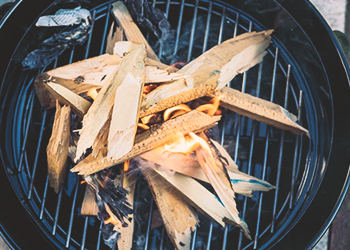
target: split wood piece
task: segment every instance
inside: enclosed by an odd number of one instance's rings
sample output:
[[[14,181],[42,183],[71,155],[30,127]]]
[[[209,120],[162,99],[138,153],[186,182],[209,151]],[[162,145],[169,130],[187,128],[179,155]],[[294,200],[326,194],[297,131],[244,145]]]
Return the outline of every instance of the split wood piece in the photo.
[[[120,232],[120,236],[117,242],[118,248],[119,249],[131,250],[132,246],[133,238],[134,225],[133,214],[130,215],[131,219],[132,218],[131,222],[127,221],[128,223],[128,227],[123,227],[119,225],[114,227],[114,230]],[[126,195],[127,199],[131,206],[135,205],[134,204],[134,200],[135,190],[136,180],[135,175],[124,172],[123,175],[123,179],[121,184],[125,189],[129,191],[129,194]],[[117,185],[116,181],[115,184]]]
[[[116,42],[122,41],[124,40],[124,36],[123,31],[121,27],[117,26],[115,32],[113,32],[115,23],[113,22],[110,29],[107,39],[106,49],[106,53],[111,54],[111,55],[115,53],[113,53],[113,49],[114,47]]]
[[[211,146],[216,149],[218,154],[225,164],[233,189],[237,193],[239,193],[251,197],[253,191],[267,191],[276,188],[268,182],[255,177],[244,173],[239,171],[238,167],[234,161],[228,153],[223,146],[216,141],[211,139]]]
[[[86,185],[86,187],[83,201],[81,209],[81,215],[92,216],[97,216],[97,215],[99,211],[97,204],[96,204],[94,191],[91,189],[89,185]]]
[[[193,81],[187,81],[179,80],[167,85],[162,85],[148,94],[144,100],[141,107],[141,117],[149,115],[179,104],[184,103],[203,96],[212,94],[214,89],[220,89],[227,85],[237,74],[247,71],[248,69],[261,62],[266,52],[265,50],[270,43],[272,30],[267,31],[246,33],[231,39],[227,40],[221,44],[214,47],[186,65],[177,72],[181,74],[193,77]]]
[[[155,126],[136,136],[134,145],[131,151],[120,159],[109,161],[106,159],[96,159],[91,154],[70,170],[73,172],[79,172],[80,175],[84,175],[91,174],[122,162],[160,146],[170,141],[174,140],[179,133],[186,134],[190,132],[199,132],[216,126],[221,117],[222,116],[215,116],[211,117],[203,113],[194,110],[185,114],[169,120],[159,125]]]
[[[46,72],[36,77],[34,83],[37,95],[41,105],[47,109],[55,107],[55,99],[45,87],[43,83],[52,82],[63,86],[76,94],[81,95],[97,85],[102,85],[108,81],[108,76],[111,75],[120,63],[121,59],[118,55],[111,55],[105,54],[103,55],[84,60],[60,67]]]
[[[148,57],[155,60],[159,60],[157,56],[146,40],[136,24],[134,22],[128,10],[124,4],[123,2],[119,1],[112,4],[113,7],[112,12],[118,24],[124,31],[124,33],[128,41],[129,41],[146,45],[147,55]]]
[[[73,112],[82,118],[87,112],[91,104],[90,102],[86,100],[82,97],[78,95],[66,88],[59,84],[48,82],[49,83],[44,83],[44,84],[53,96],[62,104],[70,106]]]
[[[95,191],[91,186],[87,184],[86,187],[84,196],[81,209],[81,215],[93,216],[97,216],[99,209],[96,203],[95,196]],[[114,181],[115,186],[123,184],[122,183],[122,178],[117,178],[122,175],[118,175],[116,179]]]
[[[158,165],[149,161],[144,160],[139,157],[135,158],[141,168],[149,168],[153,171],[152,176],[157,174],[160,176],[178,190],[181,194],[183,198],[201,212],[210,217],[222,226],[224,227],[226,223],[235,224],[231,216],[227,210],[217,198],[215,195],[210,192],[202,185],[192,178],[178,173],[174,173],[173,175],[169,176],[163,171],[158,170]]]
[[[54,188],[54,190],[57,194],[59,192],[65,178],[67,170],[68,150],[69,146],[70,126],[70,106],[65,106],[61,107],[57,100],[56,105],[56,112],[51,135],[46,151],[47,155],[49,182],[50,187]]]
[[[165,69],[159,69],[158,67],[154,66],[146,66],[145,69],[145,75],[146,77],[145,82],[148,83],[161,83],[170,82],[181,79],[189,78],[189,77],[179,73],[169,73],[169,71]]]
[[[92,146],[92,151],[91,155],[92,155],[96,158],[101,159],[107,156],[108,148],[107,150],[108,137],[110,129],[111,119],[111,114],[110,114],[106,122],[101,129],[96,137],[94,142]],[[112,110],[109,112],[112,113]]]
[[[301,134],[305,134],[309,137],[308,130],[304,128],[296,123],[297,119],[295,116],[282,107],[278,105],[263,99],[250,95],[228,87],[224,87],[223,89],[210,96],[215,97],[221,96],[220,106],[231,110],[238,113],[256,120],[278,128],[283,130],[287,130],[297,135]]]
[[[76,157],[76,161],[80,159],[81,155],[85,152],[87,148],[91,147],[94,142],[97,135],[108,119],[110,114],[110,111],[113,107],[117,90],[126,78],[138,77],[140,71],[143,71],[145,55],[145,49],[144,45],[139,45],[139,48],[127,54],[123,59],[118,68],[108,82],[104,84],[92,105],[86,115],[84,116],[82,129],[79,131],[80,137],[77,147]],[[111,122],[113,125],[113,117]]]
[[[175,172],[209,183],[209,181],[199,164],[195,154],[191,153],[185,154],[166,151],[165,147],[162,146],[142,154],[139,157],[157,164],[160,166],[158,170],[165,171],[168,175],[172,175]],[[242,172],[237,169],[232,170],[233,168],[228,166],[236,166],[236,165],[223,147],[219,144],[220,147],[225,151],[228,156],[224,154],[220,155],[224,160],[228,175],[234,192],[251,197],[253,191],[268,191],[275,188],[274,186],[267,182]],[[216,147],[216,141],[211,140],[214,144]]]
[[[181,197],[177,190],[174,190],[172,186],[160,176],[154,173],[153,169],[141,167],[142,172],[146,179],[149,185],[159,210],[169,237],[176,249],[181,250],[190,250],[191,240],[191,232],[195,231],[196,226],[199,222],[196,214],[187,203]]]
[[[246,237],[250,239],[250,235],[249,230],[246,224],[239,216],[235,200],[235,194],[233,190],[225,168],[218,158],[218,157],[209,145],[210,141],[209,140],[204,133],[201,133],[198,139],[200,146],[196,150],[196,155],[199,163],[210,183],[219,197],[221,201],[236,223],[242,230]]]
[[[132,148],[134,144],[135,135],[137,131],[140,105],[142,97],[144,82],[144,60],[146,56],[146,50],[139,50],[134,46],[135,51],[139,51],[140,55],[139,60],[139,65],[134,65],[133,71],[127,74],[122,82],[116,91],[114,102],[110,127],[108,137],[108,146],[107,158],[114,160],[120,158],[129,152]],[[136,45],[140,47],[144,45]]]

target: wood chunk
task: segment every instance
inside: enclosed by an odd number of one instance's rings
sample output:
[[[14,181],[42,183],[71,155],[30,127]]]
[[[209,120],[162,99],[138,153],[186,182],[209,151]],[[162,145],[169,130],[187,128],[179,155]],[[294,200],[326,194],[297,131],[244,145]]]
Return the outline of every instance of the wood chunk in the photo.
[[[129,215],[132,219],[132,220],[128,225],[128,227],[115,226],[114,230],[116,230],[120,233],[120,237],[117,242],[118,248],[119,249],[131,250],[132,246],[133,239],[134,223],[133,214]],[[126,196],[128,201],[133,207],[134,203],[134,199],[135,191],[136,179],[134,175],[133,174],[125,173],[124,171],[123,178],[123,184],[122,182],[123,187],[129,191],[129,194]]]
[[[163,171],[158,170],[155,164],[137,157],[135,159],[139,164],[140,167],[145,168],[149,168],[153,171],[152,175],[158,174],[180,192],[183,198],[201,212],[210,217],[222,226],[225,227],[225,222],[234,224],[233,220],[231,216],[226,209],[220,202],[215,195],[210,192],[203,186],[199,183],[193,179],[187,176],[177,173],[171,176],[168,175]]]
[[[137,73],[133,73],[139,71],[139,67],[143,69],[144,61],[145,48],[142,44],[137,49],[131,52],[124,57],[121,63],[118,68],[108,82],[104,84],[97,97],[95,101],[94,101],[86,115],[84,116],[82,129],[80,131],[80,138],[77,146],[76,161],[80,158],[87,148],[91,147],[94,142],[97,135],[108,119],[110,114],[110,111],[113,107],[116,92],[119,87],[123,82],[127,75],[137,75]]]
[[[232,185],[233,189],[236,193],[239,193],[251,197],[253,191],[268,191],[275,188],[275,187],[266,181],[260,179],[250,175],[244,173],[239,171],[238,167],[231,157],[222,145],[221,145],[216,141],[211,139],[211,146],[215,148],[220,156],[220,158],[224,159],[226,169]]]
[[[90,187],[89,185],[86,185],[86,187],[83,201],[81,209],[81,215],[92,216],[97,216],[99,210],[95,200],[95,196],[94,192]]]
[[[79,172],[80,175],[85,175],[90,174],[122,162],[160,146],[174,139],[178,133],[186,134],[193,131],[198,132],[215,126],[220,119],[220,116],[215,116],[211,117],[195,110],[167,121],[159,125],[155,126],[136,136],[134,145],[131,151],[127,154],[119,159],[111,161],[107,161],[107,159],[94,159],[94,157],[90,155],[83,160],[70,170],[73,172]]]
[[[107,150],[108,137],[110,128],[111,120],[111,116],[110,114],[106,122],[101,129],[96,137],[94,142],[92,146],[92,151],[91,155],[95,158],[99,158],[100,159],[106,157],[108,149]]]
[[[86,113],[91,105],[91,103],[68,89],[59,84],[48,82],[49,83],[45,83],[45,85],[52,95],[62,104],[70,106],[74,113],[78,115],[78,116],[82,118]]]
[[[109,76],[113,73],[120,63],[121,59],[119,55],[110,55],[107,54],[84,60],[64,66],[48,71],[36,77],[34,83],[37,95],[41,105],[47,109],[55,107],[55,98],[47,89],[43,84],[50,82],[61,85],[66,88],[79,95],[85,93],[90,89],[97,86],[101,86],[108,81]]]
[[[165,69],[159,69],[158,67],[154,66],[146,66],[145,69],[145,75],[146,77],[145,82],[148,83],[160,83],[171,82],[176,80],[188,78],[189,77],[179,73],[170,73]]]
[[[122,41],[124,40],[124,36],[122,28],[117,26],[115,31],[113,34],[113,31],[115,23],[113,22],[110,29],[109,33],[107,37],[106,53],[111,54],[111,55],[115,53],[113,53],[113,49],[114,47],[116,42]]]
[[[60,189],[66,175],[67,170],[68,150],[69,146],[70,126],[70,106],[62,106],[61,108],[57,100],[56,105],[56,110],[54,122],[50,139],[46,149],[47,155],[48,168],[49,182],[50,187],[54,188],[54,192],[58,193]]]
[[[180,250],[190,250],[191,240],[191,233],[199,222],[196,214],[191,208],[181,197],[177,190],[174,190],[171,185],[158,175],[153,174],[153,171],[149,168],[141,168],[142,172],[144,175],[149,185],[156,203],[161,215],[167,232],[169,237],[176,249]]]
[[[192,153],[185,154],[166,151],[165,146],[162,146],[142,154],[138,157],[153,162],[160,166],[158,170],[164,171],[170,175],[171,175],[175,172],[194,178],[201,181],[209,183],[209,181],[199,164],[196,155]],[[230,182],[234,192],[251,197],[253,191],[268,191],[275,188],[274,186],[267,182],[239,171],[237,166],[225,150],[218,142],[211,140],[213,144],[219,151],[221,156],[224,160]]]
[[[214,47],[186,65],[177,72],[181,74],[193,77],[191,81],[178,80],[168,85],[162,85],[148,94],[144,100],[141,107],[141,117],[155,113],[176,105],[196,99],[203,96],[212,94],[214,89],[220,89],[227,85],[237,74],[242,73],[251,67],[261,62],[263,57],[266,53],[265,49],[267,48],[271,40],[271,30],[267,31],[246,33],[231,39],[227,40],[221,44]],[[200,87],[202,91],[195,90]]]
[[[308,130],[304,128],[296,123],[297,119],[295,116],[282,107],[278,105],[268,101],[239,91],[228,87],[224,87],[223,89],[210,96],[215,97],[221,96],[220,102],[220,106],[231,110],[238,113],[256,120],[278,128],[283,130],[287,130],[295,134],[305,134],[309,137]]]
[[[142,97],[144,82],[144,62],[146,55],[146,50],[137,50],[136,46],[134,50],[139,52],[139,58],[136,64],[130,66],[135,67],[129,72],[128,72],[117,89],[115,95],[111,122],[108,137],[108,149],[107,158],[114,160],[120,158],[129,152],[133,148],[135,135],[137,131],[137,126],[139,118],[139,110]],[[142,47],[142,45],[135,45]]]
[[[152,59],[157,60],[158,60],[158,58],[137,26],[132,19],[131,15],[126,7],[123,2],[119,1],[112,4],[113,7],[112,12],[118,24],[124,31],[126,37],[128,41],[134,42],[136,43],[143,44],[146,46],[147,56]]]

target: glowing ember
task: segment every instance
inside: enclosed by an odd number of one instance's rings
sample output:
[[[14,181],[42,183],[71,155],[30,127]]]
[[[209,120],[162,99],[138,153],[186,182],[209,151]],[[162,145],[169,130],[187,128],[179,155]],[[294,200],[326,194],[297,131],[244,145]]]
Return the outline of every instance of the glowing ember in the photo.
[[[209,104],[205,104],[200,106],[195,109],[198,111],[203,112],[211,116],[213,116],[218,110],[220,102],[220,97],[215,97],[209,101]],[[220,112],[221,114],[221,111]]]
[[[188,105],[184,104],[180,104],[180,105],[175,106],[164,111],[163,118],[165,122],[167,120],[174,116],[171,116],[172,113],[179,110],[183,111],[185,111],[181,113],[181,114],[191,111],[191,109]]]
[[[144,130],[146,130],[150,128],[148,125],[142,123],[138,123],[138,127]]]
[[[83,180],[79,183],[82,184],[87,183],[85,182],[87,181]]]
[[[98,88],[92,88],[88,90],[87,95],[93,99],[94,101],[96,99],[98,94],[97,89]]]
[[[127,172],[129,168],[130,162],[130,160],[128,160],[124,162],[124,168],[123,166],[124,172]]]
[[[155,114],[151,114],[151,115],[146,116],[142,118],[141,117],[141,122],[144,124],[148,124],[151,118],[155,116]]]
[[[146,95],[152,91],[153,89],[157,88],[158,85],[154,84],[148,84],[150,85],[145,85],[143,89],[143,95]]]

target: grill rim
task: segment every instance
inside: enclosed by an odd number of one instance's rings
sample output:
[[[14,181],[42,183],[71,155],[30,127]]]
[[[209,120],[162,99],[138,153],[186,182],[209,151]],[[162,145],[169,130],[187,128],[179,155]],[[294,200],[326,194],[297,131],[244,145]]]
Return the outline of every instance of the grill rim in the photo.
[[[349,185],[349,179],[347,175],[342,176],[346,178],[343,179],[345,180],[344,185],[343,191],[339,194],[341,194],[338,201],[337,200],[336,205],[333,209],[332,216],[330,217],[334,217],[335,212],[339,209],[340,204],[343,199],[345,195],[345,191],[346,191]],[[340,52],[341,50],[339,45],[336,41],[334,37],[330,35],[329,38],[332,42],[333,46],[332,49],[335,49],[337,53],[340,57],[341,64],[347,66],[346,59],[345,61],[345,56]],[[7,19],[6,17],[6,23],[10,23],[13,17],[14,19],[17,13],[18,13],[17,17],[21,16],[17,11],[11,11],[12,13],[10,17],[9,15]],[[6,27],[4,21],[0,26],[0,37],[8,37],[8,34],[4,35],[2,27]],[[312,10],[317,13],[313,14],[318,14],[319,22],[325,26],[325,22],[319,14],[314,9]],[[23,1],[19,3],[18,3],[16,7],[19,6],[23,7],[24,10],[24,5],[29,3],[24,1]],[[345,70],[345,72],[347,80],[349,80],[349,70]],[[314,8],[308,3],[306,2],[308,1],[303,1],[303,3],[311,8]],[[14,44],[18,44],[15,42],[13,42],[14,40],[8,38],[7,40]],[[328,36],[330,31],[329,26],[325,27],[329,29],[326,29]],[[8,235],[8,233],[5,229],[2,234]],[[38,14],[32,16],[34,17],[33,21],[37,18]],[[8,241],[13,241],[11,236],[9,236]],[[7,179],[6,178],[2,178],[7,175],[2,175],[1,179]],[[329,225],[331,218],[329,218],[327,224]],[[0,73],[3,69],[3,67],[0,67]],[[2,226],[1,231],[6,227]],[[1,46],[4,41],[1,41],[0,41]],[[9,51],[8,55],[11,55],[11,51]],[[43,4],[47,1],[41,1]],[[5,64],[6,60],[4,60],[0,63],[4,62]],[[283,1],[279,1],[280,3],[285,2]],[[10,189],[12,189],[11,185],[10,184]],[[4,239],[7,239],[6,235]],[[39,6],[43,6],[44,5],[39,5]],[[40,0],[36,1],[40,2]],[[341,171],[344,172],[345,170]],[[8,180],[4,180],[7,181],[8,183]],[[0,224],[3,225],[3,223]],[[16,195],[15,196],[17,199]]]

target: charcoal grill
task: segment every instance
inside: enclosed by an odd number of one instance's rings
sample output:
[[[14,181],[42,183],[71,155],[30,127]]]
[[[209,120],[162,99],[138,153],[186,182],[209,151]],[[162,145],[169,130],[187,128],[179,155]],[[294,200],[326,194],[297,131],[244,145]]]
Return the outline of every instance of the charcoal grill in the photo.
[[[171,24],[177,31],[175,47],[184,60],[190,60],[216,44],[247,31],[258,31],[275,28],[271,45],[263,62],[231,81],[232,87],[279,104],[298,116],[299,123],[310,130],[310,138],[281,131],[228,111],[219,126],[221,133],[221,143],[229,145],[230,152],[242,171],[276,184],[276,189],[267,193],[255,193],[252,198],[236,197],[239,211],[251,230],[253,241],[246,240],[237,228],[230,226],[223,228],[206,218],[200,216],[201,224],[194,232],[191,249],[310,249],[329,226],[343,199],[349,184],[348,174],[350,153],[350,106],[348,65],[341,49],[330,29],[320,15],[308,1],[299,0],[287,1],[282,0],[248,1],[237,0],[233,2],[197,0],[166,0],[150,2],[166,13]],[[44,110],[37,100],[33,86],[34,77],[45,70],[104,53],[109,27],[114,20],[110,12],[111,2],[95,1],[91,5],[82,0],[82,6],[91,10],[93,27],[90,36],[84,44],[71,47],[47,67],[38,70],[22,71],[21,62],[26,55],[53,32],[49,29],[34,27],[36,19],[44,13],[50,14],[61,8],[73,8],[78,5],[72,1],[32,1],[18,1],[0,25],[0,48],[2,56],[0,64],[1,88],[1,130],[1,202],[0,219],[2,236],[13,249],[108,249],[103,243],[100,230],[101,224],[96,218],[80,215],[80,208],[85,187],[76,175],[69,173],[63,186],[58,195],[48,188],[47,166],[45,150],[50,135],[54,112]],[[139,178],[137,198],[143,204],[135,207],[143,216],[139,223],[141,234],[136,237],[139,243],[134,249],[173,249],[163,227],[151,229],[152,213],[156,208],[149,191],[142,188],[143,178]],[[151,34],[145,34],[157,52],[163,50],[154,41]],[[34,5],[36,10],[26,12]]]

